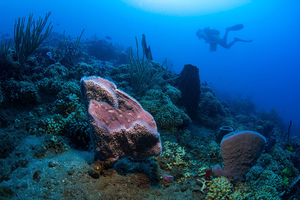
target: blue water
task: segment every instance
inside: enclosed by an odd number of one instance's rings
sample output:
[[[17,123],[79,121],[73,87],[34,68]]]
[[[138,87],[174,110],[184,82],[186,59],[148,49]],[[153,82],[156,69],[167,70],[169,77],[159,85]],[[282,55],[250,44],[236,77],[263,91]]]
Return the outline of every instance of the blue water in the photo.
[[[202,5],[188,5],[175,8],[167,3],[160,5],[160,11],[148,6],[145,2],[164,2],[155,0],[151,1],[141,0],[138,4],[134,4],[133,0],[125,0],[121,1],[113,0],[38,0],[0,0],[0,16],[1,22],[0,35],[8,33],[12,38],[13,34],[13,26],[16,18],[26,16],[30,13],[34,13],[34,17],[44,16],[46,12],[53,11],[49,18],[54,26],[53,31],[61,33],[65,30],[67,35],[74,37],[80,35],[81,31],[85,29],[83,38],[111,36],[113,43],[121,44],[126,48],[130,46],[135,46],[135,35],[140,42],[142,33],[146,35],[147,42],[151,47],[154,60],[158,62],[163,62],[164,58],[168,58],[170,69],[179,73],[185,64],[192,64],[199,67],[201,82],[206,81],[214,90],[220,99],[226,100],[230,97],[235,98],[238,93],[242,93],[242,98],[252,95],[258,111],[262,108],[269,111],[274,107],[286,123],[293,119],[292,133],[300,135],[300,90],[300,58],[299,53],[300,37],[300,0],[289,0],[239,1],[239,5],[226,7],[217,3],[213,5],[206,5],[207,9]],[[195,34],[197,30],[208,26],[221,31],[221,35],[225,33],[225,28],[240,23],[244,24],[245,29],[229,33],[229,42],[235,37],[246,39],[252,39],[253,43],[237,43],[227,50],[219,46],[217,52],[210,52],[208,44],[197,38]]]

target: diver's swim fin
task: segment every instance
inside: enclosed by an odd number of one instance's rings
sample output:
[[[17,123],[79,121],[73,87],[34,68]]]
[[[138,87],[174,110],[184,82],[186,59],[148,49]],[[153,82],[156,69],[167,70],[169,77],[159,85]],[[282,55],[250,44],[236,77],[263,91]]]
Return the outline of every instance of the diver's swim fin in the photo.
[[[243,24],[238,24],[236,25],[235,25],[231,27],[226,28],[226,31],[235,31],[240,30],[244,28]]]
[[[234,41],[249,42],[253,42],[253,40],[243,40],[238,38],[234,38]]]

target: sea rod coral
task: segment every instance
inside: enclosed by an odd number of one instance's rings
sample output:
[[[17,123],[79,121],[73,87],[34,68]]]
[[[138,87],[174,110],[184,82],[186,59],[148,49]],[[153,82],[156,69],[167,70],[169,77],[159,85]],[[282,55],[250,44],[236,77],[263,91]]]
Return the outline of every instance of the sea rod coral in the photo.
[[[117,89],[115,85],[107,80],[93,76],[91,77],[83,77],[80,82],[82,95],[88,114],[90,126],[90,135],[93,143],[95,154],[95,161],[103,161],[108,160],[112,162],[116,162],[121,158],[130,156],[134,159],[144,159],[152,156],[156,156],[160,154],[162,148],[161,145],[160,136],[157,130],[156,124],[152,116],[142,108],[140,104],[134,99],[125,93]]]

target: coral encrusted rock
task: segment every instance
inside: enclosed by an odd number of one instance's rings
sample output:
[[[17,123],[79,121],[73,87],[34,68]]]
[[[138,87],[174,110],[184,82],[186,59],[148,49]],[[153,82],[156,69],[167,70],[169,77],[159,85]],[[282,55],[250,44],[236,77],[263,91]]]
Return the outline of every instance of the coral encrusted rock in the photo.
[[[216,165],[212,170],[213,171],[213,175],[218,177],[223,176],[234,182],[243,181],[245,176],[251,168],[255,163],[258,158],[261,154],[265,146],[266,141],[265,137],[258,133],[253,131],[242,131],[238,132],[233,132],[224,136],[221,142],[221,153],[224,163],[223,170],[220,165]]]
[[[95,161],[104,161],[108,160],[112,162],[116,162],[123,157],[131,157],[138,160],[147,158],[152,156],[156,156],[160,154],[162,149],[160,138],[160,135],[157,131],[156,123],[153,118],[148,112],[144,110],[138,102],[127,94],[117,89],[115,85],[107,80],[93,76],[91,77],[83,77],[80,82],[82,97],[88,112],[90,127],[90,135],[92,140],[95,153]]]

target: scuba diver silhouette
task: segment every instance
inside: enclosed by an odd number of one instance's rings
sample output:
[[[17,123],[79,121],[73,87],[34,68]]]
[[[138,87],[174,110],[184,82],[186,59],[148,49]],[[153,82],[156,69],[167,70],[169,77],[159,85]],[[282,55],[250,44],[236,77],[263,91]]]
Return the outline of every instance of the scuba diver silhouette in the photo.
[[[235,39],[231,42],[227,44],[227,36],[229,31],[235,31],[243,29],[245,27],[241,24],[237,24],[237,25],[230,27],[226,28],[226,31],[223,37],[224,38],[220,38],[220,31],[207,27],[202,30],[200,28],[196,33],[196,34],[199,39],[203,38],[205,41],[205,42],[210,44],[210,51],[215,51],[217,50],[217,46],[218,44],[223,47],[227,49],[228,49],[236,42],[252,42],[252,40],[244,40],[237,38],[233,38]]]

